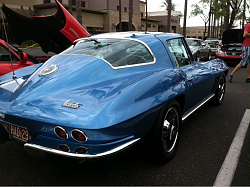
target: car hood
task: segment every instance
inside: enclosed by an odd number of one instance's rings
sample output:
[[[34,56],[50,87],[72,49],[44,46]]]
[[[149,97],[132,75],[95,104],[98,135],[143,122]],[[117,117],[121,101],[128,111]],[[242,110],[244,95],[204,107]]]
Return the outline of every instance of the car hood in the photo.
[[[28,79],[19,86],[10,97],[8,108],[0,108],[1,111],[7,114],[38,121],[57,124],[65,123],[65,125],[81,125],[84,120],[84,128],[95,128],[101,124],[103,128],[112,124],[121,122],[127,118],[125,113],[121,112],[122,115],[119,118],[118,111],[120,107],[124,109],[123,104],[127,105],[127,100],[133,94],[126,95],[126,90],[134,84],[155,73],[153,70],[143,71],[138,68],[128,68],[117,70],[112,69],[104,60],[94,57],[78,55],[56,55],[50,59],[42,66]],[[56,65],[59,69],[54,73],[47,76],[40,76],[41,71],[52,65]],[[80,104],[78,109],[63,106],[68,104]],[[129,111],[128,113],[132,113],[137,116],[136,112]],[[106,116],[104,120],[102,116]]]
[[[56,0],[58,10],[55,15],[47,16],[41,16],[27,17],[20,14],[12,10],[5,5],[3,5],[2,9],[7,19],[9,28],[9,35],[19,46],[23,42],[30,39],[36,41],[41,47],[44,52],[47,53],[50,51],[56,53],[60,53],[71,45],[75,40],[90,35],[76,19]]]
[[[222,40],[222,44],[235,43],[242,43],[242,41],[240,41],[239,36],[239,35],[242,31],[242,29],[229,29],[231,30],[227,30],[223,32]]]

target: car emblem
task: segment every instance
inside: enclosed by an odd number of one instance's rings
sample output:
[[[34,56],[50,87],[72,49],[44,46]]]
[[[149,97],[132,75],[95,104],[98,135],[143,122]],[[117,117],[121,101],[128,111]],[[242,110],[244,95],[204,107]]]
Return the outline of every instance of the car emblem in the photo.
[[[58,69],[57,65],[52,65],[50,66],[45,68],[41,71],[39,75],[42,76],[47,76],[52,74],[56,72]]]
[[[235,51],[234,53],[233,51],[232,55],[236,55]]]
[[[84,106],[82,104],[78,103],[71,103],[71,100],[69,100],[67,101],[61,106],[75,109],[77,109],[81,106]]]

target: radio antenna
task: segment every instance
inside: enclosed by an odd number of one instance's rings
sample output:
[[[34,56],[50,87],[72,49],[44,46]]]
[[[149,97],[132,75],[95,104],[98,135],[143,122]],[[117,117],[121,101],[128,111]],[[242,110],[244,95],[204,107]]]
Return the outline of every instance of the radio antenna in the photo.
[[[12,67],[13,77],[13,79],[16,79],[17,78],[15,74],[14,69],[13,62],[10,50],[10,48],[8,40],[7,33],[6,29],[3,15],[3,12],[0,8],[1,12],[2,18],[4,29],[6,39],[7,43],[6,42],[9,54]]]

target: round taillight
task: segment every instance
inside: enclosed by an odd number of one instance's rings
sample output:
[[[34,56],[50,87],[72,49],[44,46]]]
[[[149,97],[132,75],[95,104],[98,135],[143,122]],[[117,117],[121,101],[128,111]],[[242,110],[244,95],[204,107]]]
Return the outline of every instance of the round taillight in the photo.
[[[88,149],[84,147],[79,147],[77,148],[73,151],[77,154],[86,154],[88,151]]]
[[[65,152],[69,152],[70,150],[71,149],[67,146],[68,145],[62,144],[58,146],[58,149]]]
[[[87,137],[82,131],[75,129],[76,130],[72,130],[71,135],[72,133],[72,136],[75,140],[79,142],[83,142],[87,141]]]
[[[57,126],[56,128],[55,126],[54,132],[55,130],[55,134],[59,137],[63,139],[67,139],[68,137],[68,135],[66,131],[61,127]]]

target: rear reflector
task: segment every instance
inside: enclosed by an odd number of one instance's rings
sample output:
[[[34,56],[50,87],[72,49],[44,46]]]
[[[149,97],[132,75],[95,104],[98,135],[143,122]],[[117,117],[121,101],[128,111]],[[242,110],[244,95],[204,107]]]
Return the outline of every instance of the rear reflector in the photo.
[[[88,152],[88,149],[84,147],[80,147],[76,148],[74,152],[77,154],[84,154]]]
[[[66,131],[61,127],[57,126],[56,128],[55,126],[54,132],[55,130],[55,134],[59,137],[63,139],[67,139],[68,137],[68,135]]]
[[[67,146],[68,145],[62,144],[58,146],[58,149],[65,152],[69,152],[70,150],[71,149]]]
[[[74,131],[73,129],[71,133],[73,138],[74,139],[79,142],[83,142],[87,141],[87,137],[82,131],[75,129]]]

